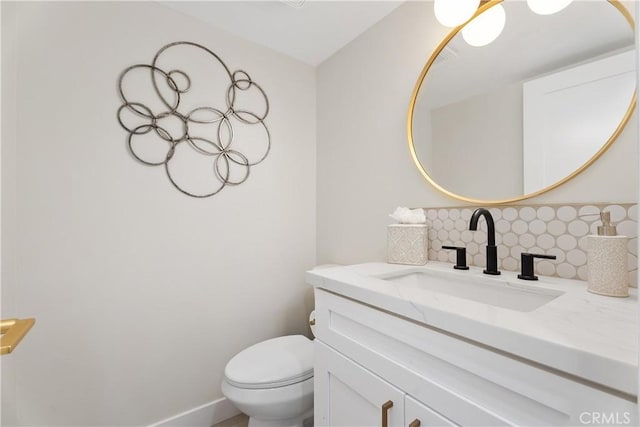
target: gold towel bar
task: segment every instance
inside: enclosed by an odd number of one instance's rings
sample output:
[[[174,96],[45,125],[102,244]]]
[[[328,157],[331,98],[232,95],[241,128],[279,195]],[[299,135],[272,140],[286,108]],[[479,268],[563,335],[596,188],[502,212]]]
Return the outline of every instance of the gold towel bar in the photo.
[[[27,319],[12,319],[0,320],[0,332],[2,335],[0,338],[0,355],[4,355],[12,352],[35,323],[35,318],[29,318]]]

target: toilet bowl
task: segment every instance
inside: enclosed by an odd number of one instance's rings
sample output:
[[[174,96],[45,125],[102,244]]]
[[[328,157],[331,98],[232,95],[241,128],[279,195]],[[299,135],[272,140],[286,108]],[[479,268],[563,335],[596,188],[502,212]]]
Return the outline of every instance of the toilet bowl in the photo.
[[[238,409],[250,417],[248,427],[299,427],[309,425],[309,420],[313,415],[313,342],[302,335],[291,335],[271,339],[254,345],[242,351],[232,358],[225,367],[222,392]]]

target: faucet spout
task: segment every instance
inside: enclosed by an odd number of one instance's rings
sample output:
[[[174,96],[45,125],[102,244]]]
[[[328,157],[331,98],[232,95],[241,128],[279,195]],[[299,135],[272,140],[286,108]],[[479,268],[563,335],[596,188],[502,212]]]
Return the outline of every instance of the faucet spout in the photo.
[[[469,229],[472,231],[476,231],[478,226],[478,220],[483,215],[487,224],[487,232],[486,261],[487,265],[485,270],[483,271],[485,274],[496,275],[502,274],[497,267],[497,248],[495,244],[495,227],[493,218],[490,212],[484,208],[479,208],[474,211],[470,220]]]

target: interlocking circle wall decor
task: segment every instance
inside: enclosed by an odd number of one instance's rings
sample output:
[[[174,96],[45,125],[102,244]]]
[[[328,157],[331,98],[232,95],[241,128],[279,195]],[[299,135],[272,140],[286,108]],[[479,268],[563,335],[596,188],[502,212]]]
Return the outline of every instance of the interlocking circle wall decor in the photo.
[[[177,41],[162,47],[156,54],[151,64],[136,64],[125,69],[120,75],[118,81],[118,92],[123,103],[117,110],[118,123],[128,132],[127,145],[134,158],[147,166],[163,166],[170,181],[180,192],[193,197],[205,198],[218,193],[227,185],[237,185],[247,180],[251,167],[263,161],[270,151],[271,139],[265,120],[269,112],[269,102],[265,91],[242,69],[232,73],[218,55],[202,45],[186,41]],[[203,77],[219,90],[208,89],[197,93],[195,106],[185,106],[187,98],[193,95],[195,82],[191,74],[179,69],[161,67],[161,57],[169,56],[175,59],[177,51],[188,49],[197,55],[196,66],[210,66],[212,59],[218,73],[205,72]],[[188,150],[192,160],[194,154],[203,161],[208,169],[205,174],[207,182],[205,191],[191,191],[184,188],[184,183],[176,179],[173,162],[178,148]],[[240,94],[252,90],[254,98],[259,98],[263,104],[262,111],[254,112],[245,106],[241,106]],[[127,86],[136,91],[135,95],[126,96],[122,85],[133,73],[146,75],[145,82]],[[239,143],[237,136],[238,127],[248,127],[253,129],[243,143]],[[153,104],[147,101],[149,95],[155,98]],[[182,165],[182,171],[189,170],[191,166]],[[149,87],[144,93],[144,83]],[[237,145],[243,145],[243,153]],[[221,64],[223,72],[218,71]]]

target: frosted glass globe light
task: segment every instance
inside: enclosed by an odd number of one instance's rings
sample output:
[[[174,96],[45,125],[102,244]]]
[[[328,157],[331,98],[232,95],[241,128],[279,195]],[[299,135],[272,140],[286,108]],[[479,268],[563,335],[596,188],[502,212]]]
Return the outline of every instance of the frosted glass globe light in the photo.
[[[434,7],[435,16],[441,24],[447,27],[455,27],[464,23],[470,19],[476,11],[480,3],[480,0],[435,0]]]
[[[556,13],[567,7],[573,0],[527,0],[527,3],[530,9],[537,14],[542,15],[548,15]]]
[[[497,4],[476,17],[464,27],[461,31],[463,38],[469,45],[478,47],[487,45],[496,39],[500,35],[504,28],[506,20],[506,14],[502,4]]]

